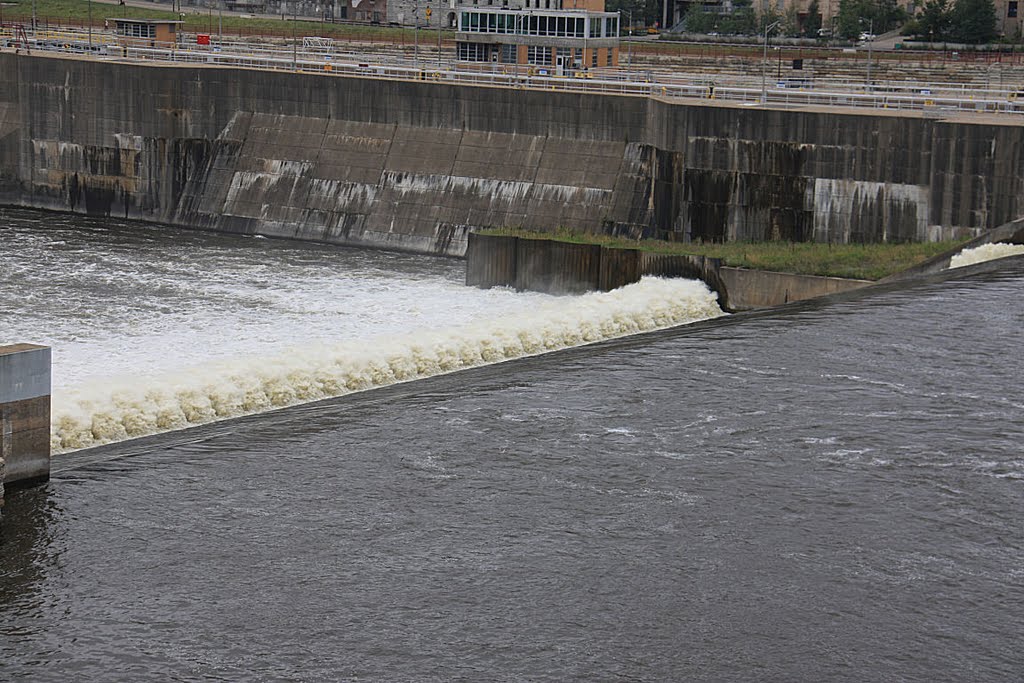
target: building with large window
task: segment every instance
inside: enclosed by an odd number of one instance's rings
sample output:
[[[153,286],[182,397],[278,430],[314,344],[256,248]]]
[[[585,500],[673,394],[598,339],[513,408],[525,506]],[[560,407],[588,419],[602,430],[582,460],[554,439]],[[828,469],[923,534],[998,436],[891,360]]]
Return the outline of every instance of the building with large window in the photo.
[[[564,76],[568,71],[618,65],[619,41],[619,14],[589,9],[552,9],[542,8],[507,9],[498,7],[461,5],[458,10],[457,58],[461,61],[530,65]],[[533,5],[552,4],[550,0],[533,0]],[[554,0],[559,7],[564,3]]]

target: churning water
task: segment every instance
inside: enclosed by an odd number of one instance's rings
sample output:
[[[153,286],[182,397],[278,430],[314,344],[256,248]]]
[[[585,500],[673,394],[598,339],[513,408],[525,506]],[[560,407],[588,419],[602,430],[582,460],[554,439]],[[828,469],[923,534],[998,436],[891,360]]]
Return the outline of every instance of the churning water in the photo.
[[[0,679],[34,681],[337,681],[1014,681],[1024,670],[1024,389],[1017,356],[1024,345],[1024,267],[1017,257],[994,273],[903,283],[757,314],[744,314],[563,350],[59,456],[49,485],[9,494],[0,531]],[[4,268],[9,268],[12,224],[22,231],[19,266],[36,265],[38,288],[0,318],[52,332],[57,348],[69,346],[60,382],[76,385],[145,364],[144,376],[176,375],[177,368],[242,359],[248,369],[293,350],[403,337],[403,330],[447,331],[511,323],[518,330],[553,298],[463,289],[460,263],[141,228],[60,227],[55,216],[7,215]],[[362,289],[387,293],[349,299],[330,287],[358,271]],[[119,275],[132,260],[183,273],[181,277]],[[23,246],[63,239],[74,258]],[[344,320],[375,318],[367,333],[348,338]],[[561,324],[588,300],[569,297],[553,325]],[[82,266],[51,287],[60,260]],[[237,352],[216,358],[221,342]],[[603,316],[618,305],[600,300]]]
[[[3,342],[29,341],[54,347],[53,448],[55,453],[143,436],[515,358],[722,315],[715,296],[700,282],[649,278],[618,291],[566,298],[464,287],[461,262],[195,233],[161,227],[86,220],[9,210],[2,216],[0,266],[0,326]]]
[[[990,243],[974,248],[964,250],[952,257],[949,268],[962,267],[997,259],[1024,254],[1024,245],[1001,243]]]

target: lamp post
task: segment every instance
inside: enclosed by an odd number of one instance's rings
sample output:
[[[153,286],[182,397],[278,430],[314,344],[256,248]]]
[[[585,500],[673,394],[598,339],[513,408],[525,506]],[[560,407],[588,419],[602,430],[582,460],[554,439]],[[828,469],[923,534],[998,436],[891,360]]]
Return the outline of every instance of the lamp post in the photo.
[[[777,21],[765,27],[764,38],[763,58],[762,63],[762,81],[761,104],[766,104],[767,100],[766,75],[767,63],[767,55],[768,39],[770,31],[780,25],[782,21]]]
[[[89,0],[88,7],[88,21],[89,25],[88,32],[88,37],[90,52],[91,55],[91,52],[93,44],[92,35],[92,0]]]
[[[632,12],[630,9],[628,14],[629,20],[629,27],[628,29],[629,41],[627,44],[627,65],[631,70],[631,52],[633,31]]]
[[[867,82],[866,86],[869,91],[871,90],[871,78],[872,56],[872,50],[874,34],[873,31],[873,17],[869,21],[869,27],[867,39],[868,45],[867,74]],[[861,24],[863,25],[863,20],[861,20]]]

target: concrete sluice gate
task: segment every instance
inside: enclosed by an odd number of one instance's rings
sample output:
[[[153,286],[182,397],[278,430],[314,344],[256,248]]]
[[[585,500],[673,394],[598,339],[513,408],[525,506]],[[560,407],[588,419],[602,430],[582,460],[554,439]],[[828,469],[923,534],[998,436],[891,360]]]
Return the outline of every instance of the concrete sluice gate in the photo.
[[[451,330],[418,331],[398,338],[367,339],[331,346],[297,348],[273,357],[254,357],[187,368],[166,376],[127,379],[122,385],[109,381],[54,392],[51,443],[55,454],[332,397],[479,366],[722,316],[714,294],[701,281],[647,278],[640,282],[611,292],[591,293],[576,297],[554,297],[522,316],[487,320]]]

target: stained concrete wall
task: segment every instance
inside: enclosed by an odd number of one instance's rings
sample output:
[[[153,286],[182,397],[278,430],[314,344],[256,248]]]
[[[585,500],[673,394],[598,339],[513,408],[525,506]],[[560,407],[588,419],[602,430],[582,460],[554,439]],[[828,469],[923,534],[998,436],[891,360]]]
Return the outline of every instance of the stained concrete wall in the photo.
[[[922,240],[973,235],[1024,213],[1024,127],[1012,124],[947,122],[914,115],[771,110],[635,97],[393,81],[222,68],[144,66],[8,54],[0,54],[0,202],[101,215],[112,215],[227,231],[462,255],[471,228],[512,225],[541,230],[563,228],[685,240],[785,239],[841,242]]]
[[[558,241],[472,233],[467,252],[467,285],[482,287],[511,286],[517,289],[559,294],[609,290],[639,281],[642,276],[678,277],[703,280],[717,294],[722,309],[735,312],[765,308],[869,286],[870,281],[751,270],[721,266],[721,260],[697,255],[652,253],[633,249],[608,248],[592,244],[574,244]]]
[[[718,270],[718,274],[728,295],[728,309],[734,311],[751,310],[782,305],[793,302],[854,290],[873,284],[869,281],[843,278],[814,276],[743,269],[739,268],[723,267]]]
[[[49,348],[30,344],[0,346],[0,457],[3,473],[0,483],[5,484],[45,480],[49,476],[50,442],[50,378],[51,356]]]

